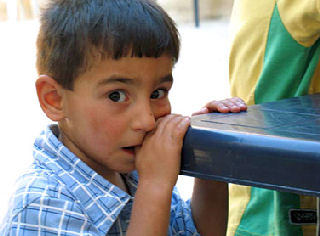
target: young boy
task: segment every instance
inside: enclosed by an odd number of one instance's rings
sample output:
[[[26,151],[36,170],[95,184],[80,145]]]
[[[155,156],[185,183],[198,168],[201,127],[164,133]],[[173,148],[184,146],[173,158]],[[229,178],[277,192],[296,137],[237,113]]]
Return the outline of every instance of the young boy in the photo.
[[[168,94],[173,82],[172,75],[172,67],[178,59],[179,47],[178,33],[174,24],[164,11],[152,0],[52,0],[41,14],[41,25],[37,43],[38,50],[37,65],[40,76],[36,82],[36,89],[41,107],[46,116],[57,123],[48,127],[35,141],[34,150],[35,161],[28,172],[19,179],[17,190],[12,201],[1,235],[178,235],[223,235],[226,229],[228,192],[227,183],[196,179],[191,202],[183,202],[174,186],[178,177],[183,137],[190,123],[190,118],[172,114]],[[228,112],[238,112],[247,108],[240,99],[235,98],[218,102],[211,102],[196,114],[213,111]]]

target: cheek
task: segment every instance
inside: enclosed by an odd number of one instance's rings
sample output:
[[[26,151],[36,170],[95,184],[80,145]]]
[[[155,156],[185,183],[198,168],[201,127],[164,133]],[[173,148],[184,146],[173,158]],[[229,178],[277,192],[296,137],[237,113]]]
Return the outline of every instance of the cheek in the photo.
[[[114,115],[108,114],[104,114],[100,112],[95,111],[95,114],[94,111],[89,115],[90,124],[90,128],[91,126],[92,132],[91,132],[93,136],[101,136],[105,138],[107,138],[111,140],[114,139],[120,135],[123,131],[125,127],[125,122],[122,117],[119,117]]]
[[[89,145],[93,152],[98,153],[102,155],[110,155],[114,150],[117,147],[121,144],[122,138],[125,132],[123,123],[125,123],[120,119],[114,119],[106,116],[98,115],[87,115],[89,122],[87,125],[86,131],[84,131],[88,134],[84,137],[89,148]]]
[[[73,121],[73,128],[80,132],[80,135],[85,137],[88,142],[92,141],[95,142],[100,142],[104,141],[101,139],[106,139],[108,135],[106,131],[109,129],[112,129],[112,121],[106,113],[102,108],[94,105],[86,104],[82,103],[82,107],[80,107],[77,111],[72,114]]]

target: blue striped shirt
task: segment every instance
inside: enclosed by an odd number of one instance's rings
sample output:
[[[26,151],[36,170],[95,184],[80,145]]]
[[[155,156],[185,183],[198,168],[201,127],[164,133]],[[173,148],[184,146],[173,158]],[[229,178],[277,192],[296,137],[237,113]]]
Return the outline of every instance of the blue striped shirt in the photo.
[[[125,235],[129,223],[134,197],[137,188],[138,178],[136,171],[123,176],[128,187],[130,195],[100,176],[72,153],[58,140],[58,129],[56,125],[51,125],[39,135],[34,144],[34,162],[26,173],[18,179],[16,191],[11,200],[8,212],[0,230],[0,235],[44,235],[48,236],[55,235]],[[183,202],[175,187],[173,191],[170,219],[170,224],[168,228],[168,235],[198,235],[192,217],[189,202]]]

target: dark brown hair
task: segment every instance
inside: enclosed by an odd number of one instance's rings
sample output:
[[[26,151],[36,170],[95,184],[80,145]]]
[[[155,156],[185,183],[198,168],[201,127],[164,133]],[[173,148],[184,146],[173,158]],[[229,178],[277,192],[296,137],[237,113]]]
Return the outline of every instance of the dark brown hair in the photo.
[[[49,0],[48,4],[42,9],[40,19],[40,30],[37,41],[37,68],[39,74],[47,74],[53,78],[66,89],[72,89],[75,78],[88,69],[96,59],[93,54],[98,52],[99,56],[102,58],[108,57],[116,59],[126,56],[130,53],[132,57],[159,57],[165,53],[172,57],[174,62],[178,61],[179,51],[179,36],[175,24],[165,11],[152,0]]]

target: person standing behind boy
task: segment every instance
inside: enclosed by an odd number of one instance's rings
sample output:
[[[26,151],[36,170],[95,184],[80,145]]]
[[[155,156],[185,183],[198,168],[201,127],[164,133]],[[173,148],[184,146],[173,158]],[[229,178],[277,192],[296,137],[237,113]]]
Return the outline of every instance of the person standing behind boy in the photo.
[[[175,187],[180,167],[180,160],[183,137],[190,123],[190,118],[172,114],[168,94],[173,82],[172,69],[179,56],[179,41],[177,29],[169,16],[153,0],[51,0],[41,13],[40,30],[37,41],[37,68],[40,75],[36,82],[36,89],[40,105],[46,116],[58,124],[49,125],[37,138],[34,145],[34,162],[29,170],[19,180],[7,216],[0,234],[5,235],[164,235],[224,235],[226,231],[228,200],[228,187],[226,183],[196,179],[191,201],[185,202],[181,199]],[[247,107],[240,99],[234,98],[218,102],[208,103],[205,111],[239,112]]]
[[[319,60],[320,52],[320,15],[319,0],[282,0],[266,1],[235,0],[231,22],[232,41],[229,62],[230,75],[231,95],[240,97],[248,104],[256,104],[278,100],[286,98],[320,92],[320,64]],[[228,235],[286,235],[290,236],[297,235],[315,235],[316,225],[315,227],[316,212],[308,218],[301,220],[305,215],[303,209],[316,209],[316,202],[314,197],[297,195],[292,193],[279,192],[260,188],[231,185],[229,189],[229,212]],[[298,208],[301,215],[295,218],[291,211]],[[315,222],[310,225],[310,218]]]

